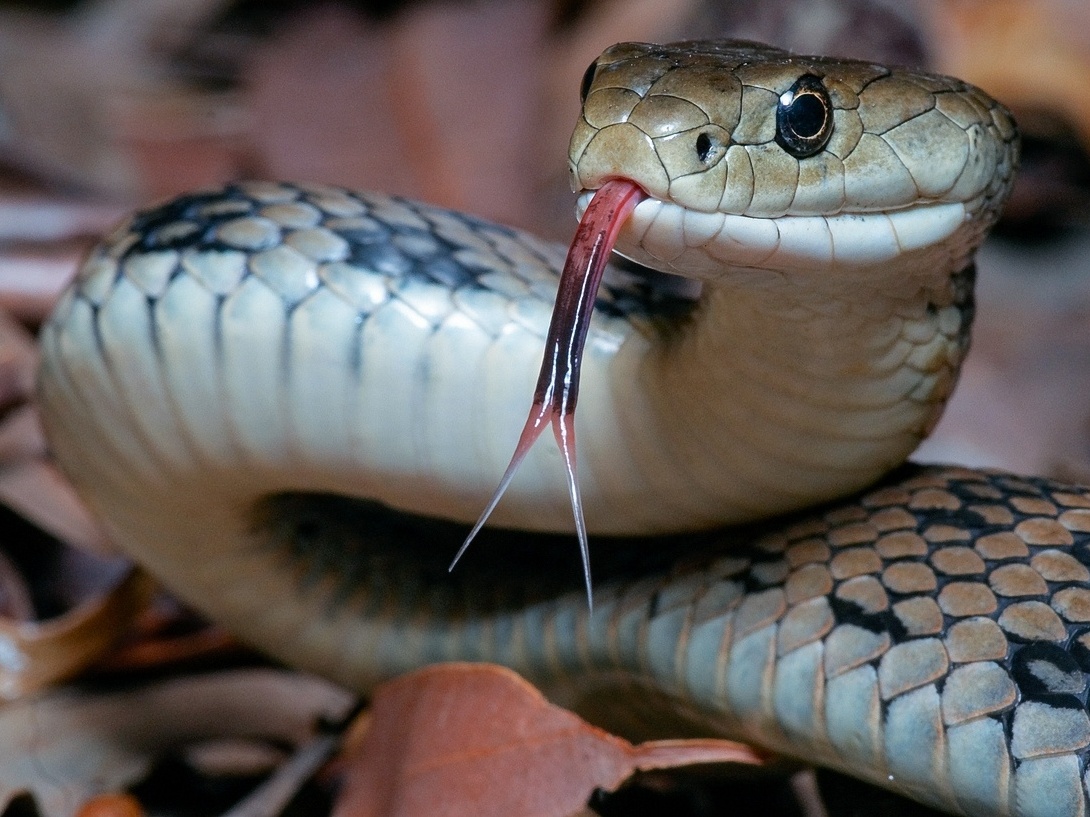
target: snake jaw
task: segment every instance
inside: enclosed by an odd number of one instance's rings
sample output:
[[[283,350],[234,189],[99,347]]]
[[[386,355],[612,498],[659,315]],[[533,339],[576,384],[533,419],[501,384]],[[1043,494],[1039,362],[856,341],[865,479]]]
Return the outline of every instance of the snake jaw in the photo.
[[[548,424],[552,426],[556,441],[563,458],[567,487],[578,538],[589,607],[593,606],[588,540],[578,479],[574,414],[577,402],[582,355],[598,290],[608,259],[622,227],[638,203],[647,196],[639,185],[626,179],[609,179],[597,190],[583,212],[563,268],[547,336],[544,356],[530,411],[510,461],[492,497],[451,563],[452,570],[499,503],[527,454]]]
[[[664,272],[707,281],[723,281],[734,271],[764,270],[780,273],[801,273],[814,280],[816,270],[834,270],[849,274],[854,270],[866,279],[874,268],[892,268],[902,258],[944,246],[964,245],[957,252],[968,255],[974,247],[973,236],[978,229],[968,217],[969,208],[958,202],[927,203],[885,212],[847,212],[835,215],[762,217],[693,210],[671,201],[648,197],[635,209],[619,236],[615,252],[639,264]],[[592,194],[584,190],[578,199],[577,214],[581,214]],[[953,239],[960,229],[966,233],[964,242]]]

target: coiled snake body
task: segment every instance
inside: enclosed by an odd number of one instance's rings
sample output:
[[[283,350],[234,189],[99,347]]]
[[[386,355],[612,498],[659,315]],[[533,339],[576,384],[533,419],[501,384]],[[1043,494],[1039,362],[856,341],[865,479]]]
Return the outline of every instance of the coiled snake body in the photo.
[[[521,422],[549,316],[561,251],[512,230],[403,200],[314,186],[242,183],[137,214],[94,253],[42,332],[41,403],[55,455],[122,545],[192,603],[275,655],[360,688],[425,662],[460,658],[504,662],[598,720],[669,721],[689,731],[731,735],[848,771],[958,814],[1085,815],[1090,653],[1090,492],[1048,481],[951,468],[898,467],[937,419],[965,351],[972,312],[972,256],[1006,194],[1017,158],[1017,132],[1004,108],[959,81],[847,61],[800,57],[744,42],[614,46],[589,70],[570,156],[574,188],[593,191],[610,178],[632,179],[648,194],[622,229],[619,249],[639,262],[702,280],[696,302],[620,269],[606,280],[584,358],[580,474],[596,577],[594,610],[588,610],[575,573],[564,487],[556,452],[537,446],[494,515],[502,527],[543,533],[485,533],[450,577],[444,567],[502,471]]]

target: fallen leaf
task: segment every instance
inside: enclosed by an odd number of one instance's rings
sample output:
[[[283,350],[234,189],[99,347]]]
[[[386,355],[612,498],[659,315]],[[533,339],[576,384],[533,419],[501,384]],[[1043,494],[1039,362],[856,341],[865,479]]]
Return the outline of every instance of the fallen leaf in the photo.
[[[277,670],[244,670],[175,679],[115,693],[95,694],[69,689],[46,694],[0,708],[0,812],[21,792],[30,792],[43,817],[71,817],[96,796],[123,791],[144,775],[158,756],[181,745],[220,736],[257,737],[295,746],[310,740],[317,719],[339,720],[354,706],[353,696],[333,685],[309,676]]]
[[[0,697],[10,700],[21,697],[68,678],[90,664],[116,642],[146,603],[151,591],[150,581],[138,571],[130,570],[116,585],[61,615],[39,622],[16,621],[0,618]]]
[[[146,813],[137,799],[127,794],[106,794],[93,797],[80,808],[77,817],[144,817]]]
[[[192,614],[181,613],[170,619],[156,609],[154,605],[145,609],[134,622],[128,635],[94,664],[92,671],[98,678],[104,675],[118,677],[133,673],[164,672],[207,667],[215,662],[228,663],[253,655],[222,627],[202,621]],[[173,625],[178,631],[171,631]],[[165,597],[161,595],[155,601]]]
[[[582,810],[595,789],[614,790],[635,772],[697,764],[722,763],[760,764],[764,756],[741,744],[722,740],[653,741],[635,745],[592,726],[573,714],[550,703],[530,684],[507,668],[483,664],[446,664],[430,666],[385,684],[375,692],[370,731],[343,764],[344,787],[334,809],[334,817],[470,817],[567,817]]]
[[[64,544],[0,503],[0,551],[3,555],[2,582],[5,599],[0,616],[0,699],[15,699],[69,678],[94,661],[123,637],[150,597],[151,582],[122,557],[104,558]]]

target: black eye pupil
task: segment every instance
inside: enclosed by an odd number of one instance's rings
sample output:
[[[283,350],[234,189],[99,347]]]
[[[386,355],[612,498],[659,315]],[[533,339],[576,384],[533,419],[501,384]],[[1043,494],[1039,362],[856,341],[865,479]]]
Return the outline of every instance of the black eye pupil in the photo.
[[[781,96],[776,113],[776,142],[795,158],[805,158],[821,151],[828,142],[833,130],[832,103],[821,79],[816,76],[808,74],[799,78],[789,90]]]
[[[805,138],[812,138],[820,133],[825,123],[826,111],[824,103],[814,93],[806,93],[796,97],[787,110],[787,118],[793,131],[798,135]]]
[[[580,88],[580,98],[581,102],[585,102],[596,73],[597,65],[597,61],[590,64],[583,75]]]

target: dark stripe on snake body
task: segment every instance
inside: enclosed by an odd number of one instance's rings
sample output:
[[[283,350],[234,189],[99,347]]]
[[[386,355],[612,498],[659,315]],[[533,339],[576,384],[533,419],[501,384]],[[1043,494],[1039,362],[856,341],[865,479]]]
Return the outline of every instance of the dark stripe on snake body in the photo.
[[[947,587],[960,593],[962,584],[988,585],[988,577],[1003,566],[1024,566],[1040,553],[1067,554],[1083,566],[1090,561],[1090,501],[1085,494],[1069,494],[1070,487],[1044,479],[1019,484],[1015,500],[1049,501],[1059,493],[1069,505],[1048,541],[1039,538],[1022,559],[990,552],[972,557],[980,567],[943,563],[943,554],[958,558],[976,552],[970,543],[1009,532],[1010,526],[992,523],[965,504],[982,502],[979,490],[1009,483],[1008,475],[953,470],[908,468],[887,481],[896,490],[911,490],[921,506],[913,510],[911,526],[905,521],[865,540],[864,531],[880,513],[884,485],[864,496],[771,529],[767,525],[665,540],[654,550],[628,539],[603,539],[593,558],[604,597],[621,584],[669,574],[650,594],[644,615],[651,620],[661,613],[661,593],[692,576],[714,576],[713,564],[727,553],[751,566],[729,572],[738,587],[737,606],[749,595],[786,587],[809,565],[832,570],[833,589],[828,595],[832,626],[851,625],[875,633],[888,633],[893,644],[946,634],[951,626],[968,617],[952,603],[935,632],[913,632],[910,613],[898,613],[896,605],[909,599],[939,597]],[[447,578],[435,556],[464,535],[465,526],[390,512],[374,504],[343,497],[291,494],[268,498],[255,517],[255,531],[266,532],[302,571],[324,570],[333,592],[344,599],[361,590],[345,575],[389,576],[392,569],[404,581],[428,588],[439,581],[464,590],[462,616],[490,616],[555,597],[558,589],[571,584],[568,569],[578,564],[569,550],[548,546],[552,538],[497,530],[483,534],[482,553],[467,562],[467,568]],[[1055,666],[1060,675],[1083,669],[1073,654],[1087,655],[1090,613],[1083,619],[1070,606],[1057,604],[1068,613],[1061,642],[1071,650],[1037,639],[1015,625],[1006,631],[1007,653],[994,659],[1007,661],[1024,697],[1053,692],[1050,675],[1030,675],[1023,653]],[[880,576],[893,565],[925,565],[936,577],[936,590],[925,593],[894,589],[895,579],[877,580],[888,606],[867,607],[848,592],[840,596],[838,589],[851,588],[856,578]],[[1080,600],[1090,601],[1090,594],[1073,565],[1045,567],[1041,593],[1020,594],[1016,587],[994,594],[994,609],[985,616],[998,621],[1011,607],[1030,601],[1047,603],[1058,590],[1076,590]],[[817,530],[826,542],[844,538],[823,560],[811,551]],[[1047,517],[1011,509],[1015,525],[1044,523]],[[963,504],[960,509],[925,506],[938,492]],[[887,537],[913,539],[920,552],[906,552]],[[877,509],[866,518],[843,518],[868,503]],[[502,586],[505,602],[480,591],[495,584]],[[1086,705],[1085,678],[1080,684],[1080,705]],[[325,561],[334,552],[339,557],[336,564]],[[679,554],[685,554],[684,567],[678,565]],[[880,656],[865,662],[877,666]],[[333,543],[351,542],[347,549]]]
[[[375,219],[369,209],[362,213],[374,226],[368,229],[336,225],[336,234],[349,245],[343,262],[391,277],[390,295],[397,298],[399,289],[417,282],[452,292],[466,287],[494,291],[481,277],[494,271],[496,266],[456,263],[451,259],[470,248],[436,231],[428,219],[433,217],[409,200],[392,197],[388,200],[414,213],[429,229]],[[259,214],[261,203],[253,199],[242,187],[230,185],[219,191],[184,196],[161,206],[136,213],[129,228],[135,237],[120,256],[120,260],[163,250],[225,252],[237,251],[240,243],[224,241],[217,233],[224,225]],[[641,268],[638,275],[609,275],[594,308],[602,314],[617,317],[653,316],[692,303],[685,293],[674,294],[676,283],[653,271]],[[468,233],[485,242],[492,251],[504,256],[502,241],[516,243],[539,263],[539,269],[548,269],[560,253],[548,256],[527,242],[526,236],[506,227],[459,212],[435,210],[436,215],[456,220]],[[295,194],[293,198],[276,204],[307,200],[307,188],[283,185]],[[325,190],[351,196],[366,207],[370,202],[349,190],[330,188]],[[337,219],[325,213],[323,221],[336,223]],[[285,307],[290,310],[298,302],[285,301]]]

